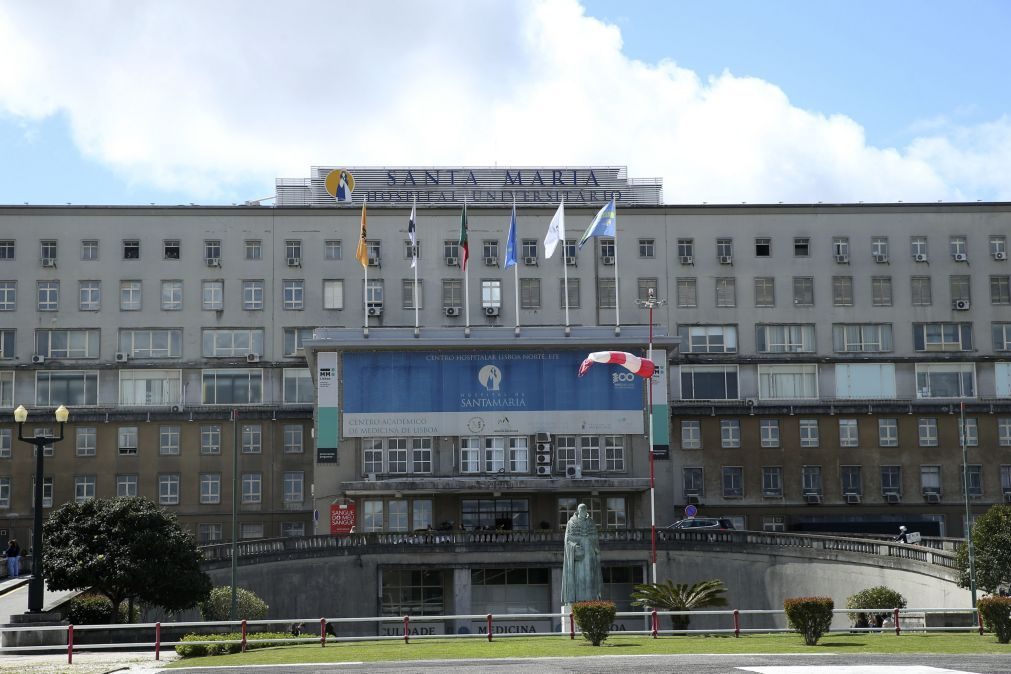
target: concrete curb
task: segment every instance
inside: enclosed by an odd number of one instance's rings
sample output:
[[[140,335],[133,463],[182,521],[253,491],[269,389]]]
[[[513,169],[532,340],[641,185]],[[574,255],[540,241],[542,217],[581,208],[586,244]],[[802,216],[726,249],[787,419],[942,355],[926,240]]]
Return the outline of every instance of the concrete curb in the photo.
[[[0,597],[28,584],[31,579],[27,577],[25,578],[19,578],[13,581],[8,581],[0,585]]]

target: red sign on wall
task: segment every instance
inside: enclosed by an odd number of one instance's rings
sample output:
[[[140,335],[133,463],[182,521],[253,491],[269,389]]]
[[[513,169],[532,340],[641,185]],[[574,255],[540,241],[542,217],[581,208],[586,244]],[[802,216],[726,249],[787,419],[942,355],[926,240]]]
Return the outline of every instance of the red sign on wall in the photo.
[[[355,525],[355,506],[353,502],[345,504],[332,504],[330,507],[330,525],[331,535],[350,534]]]

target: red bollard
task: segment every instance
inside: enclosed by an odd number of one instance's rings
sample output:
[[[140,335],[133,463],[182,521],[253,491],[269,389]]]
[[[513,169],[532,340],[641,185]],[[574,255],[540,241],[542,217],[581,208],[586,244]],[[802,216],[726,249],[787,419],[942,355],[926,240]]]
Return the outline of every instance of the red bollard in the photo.
[[[73,663],[72,655],[73,651],[73,631],[74,627],[71,623],[68,627],[68,665]]]
[[[247,624],[245,618],[241,622],[241,652],[245,653],[247,644]]]
[[[570,613],[569,615],[570,621],[570,640],[574,640],[575,636],[575,625],[574,614]]]
[[[900,612],[899,608],[894,608],[893,615],[895,627],[895,632],[897,636],[901,634],[900,621]]]
[[[490,643],[493,639],[492,628],[493,619],[492,614],[488,613],[486,617],[487,621],[487,639]]]
[[[659,620],[656,608],[654,608],[651,613],[651,624],[652,638],[656,639],[658,635],[659,624]]]
[[[160,622],[155,622],[155,659],[158,660],[160,659],[160,631],[161,627]]]
[[[403,618],[403,622],[404,640],[405,643],[409,643],[409,616],[405,615]]]
[[[740,627],[739,610],[734,609],[733,613],[734,625],[734,634],[735,638],[739,638],[740,634]]]
[[[325,647],[326,643],[326,619],[321,617],[320,622],[320,629],[321,647]]]

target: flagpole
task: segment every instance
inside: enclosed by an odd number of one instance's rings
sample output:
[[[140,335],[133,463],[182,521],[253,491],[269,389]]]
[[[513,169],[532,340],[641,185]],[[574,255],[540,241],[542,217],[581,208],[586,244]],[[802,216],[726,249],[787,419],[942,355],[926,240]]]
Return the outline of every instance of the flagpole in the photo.
[[[465,280],[465,329],[467,334],[469,334],[470,325],[469,316],[469,272],[467,264],[469,253],[462,257],[464,266]],[[467,202],[465,195],[464,200],[464,216],[465,218]],[[469,248],[469,240],[467,244]]]
[[[564,230],[564,197],[561,201],[562,219],[561,243],[563,248],[563,277],[565,308],[565,326],[567,334],[570,327],[569,308],[568,282],[567,271],[567,243]]]
[[[413,302],[415,317],[415,329],[418,330],[419,326],[418,288],[417,263],[417,254],[418,250],[417,245],[416,198],[415,194],[412,210],[412,216],[414,216],[414,241],[412,241],[412,264],[414,280],[412,289],[413,291]]]
[[[621,326],[620,323],[620,291],[619,284],[618,261],[617,230],[617,219],[615,216],[614,254],[615,284],[615,303],[616,315],[615,336],[620,335]]]
[[[519,295],[518,272],[518,262],[514,260],[513,269],[514,267],[515,313],[515,321],[517,335],[520,327],[520,312]],[[518,223],[516,217],[516,205],[514,196],[513,210],[512,212],[513,218],[511,224],[515,223],[518,229]],[[517,253],[515,244],[517,232],[513,231],[513,255],[515,259]],[[507,246],[509,245],[507,241]]]
[[[364,316],[364,331],[367,336],[369,324],[368,300],[368,255],[367,232],[364,228],[362,232],[363,238],[362,242],[365,251],[366,263],[362,265],[364,270],[363,300]],[[365,222],[365,217],[366,202],[363,200],[363,215],[362,213],[363,225]]]

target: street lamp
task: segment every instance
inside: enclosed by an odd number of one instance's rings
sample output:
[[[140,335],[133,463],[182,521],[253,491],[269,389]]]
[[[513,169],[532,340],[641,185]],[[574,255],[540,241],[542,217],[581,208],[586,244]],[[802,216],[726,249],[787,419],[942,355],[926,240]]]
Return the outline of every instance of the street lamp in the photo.
[[[657,582],[656,518],[655,497],[655,461],[653,417],[653,382],[651,377],[646,382],[648,394],[648,417],[650,496],[651,528],[651,559],[652,582],[655,586]],[[647,360],[653,361],[653,308],[666,304],[666,300],[657,299],[655,289],[649,287],[647,299],[643,300],[637,300],[637,304],[642,308],[648,309],[649,315],[649,338]]]
[[[69,417],[69,410],[62,404],[55,411],[55,418],[59,425],[59,436],[24,437],[23,426],[28,417],[28,410],[20,404],[14,412],[14,418],[18,426],[18,439],[35,447],[36,465],[34,492],[34,511],[32,548],[33,560],[33,572],[29,584],[28,613],[41,613],[43,605],[44,583],[42,566],[43,552],[43,494],[44,472],[44,446],[64,440],[64,426]]]
[[[960,441],[962,452],[963,490],[965,513],[965,533],[968,557],[970,587],[972,607],[976,609],[977,601],[977,593],[975,567],[975,556],[974,545],[971,532],[971,514],[969,488],[970,484],[967,460],[966,426],[965,415],[965,402],[960,404]]]

